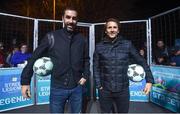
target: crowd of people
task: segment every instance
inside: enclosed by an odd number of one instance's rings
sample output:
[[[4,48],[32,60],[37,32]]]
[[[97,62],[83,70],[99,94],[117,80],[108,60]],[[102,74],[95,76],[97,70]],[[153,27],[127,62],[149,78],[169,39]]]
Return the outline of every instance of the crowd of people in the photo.
[[[153,62],[153,64],[160,65],[172,66],[176,66],[179,67],[180,65],[180,47],[178,46],[170,47],[166,46],[163,40],[162,39],[158,39],[160,40],[157,40],[156,45],[153,50],[152,56]],[[147,59],[147,45],[146,41],[142,47],[141,47],[139,51],[140,55],[146,59]]]
[[[3,42],[0,42],[0,68],[7,67],[18,67],[18,64],[24,64],[31,56],[31,54],[28,49],[28,45],[24,43],[23,43],[19,46],[13,46],[7,51],[4,50],[4,46]],[[172,66],[176,66],[179,67],[180,65],[180,46],[168,47],[165,45],[163,40],[159,39],[156,44],[156,46],[153,51],[152,58],[153,56],[153,64],[160,65]],[[142,47],[139,50],[140,55],[147,60],[147,42],[144,42]]]
[[[28,49],[28,45],[24,43],[20,44],[20,46],[16,46],[16,45],[9,49],[9,51],[5,51],[4,49],[4,45],[1,41],[0,44],[0,68],[5,67],[18,67],[20,65],[25,63],[31,56],[31,54]]]

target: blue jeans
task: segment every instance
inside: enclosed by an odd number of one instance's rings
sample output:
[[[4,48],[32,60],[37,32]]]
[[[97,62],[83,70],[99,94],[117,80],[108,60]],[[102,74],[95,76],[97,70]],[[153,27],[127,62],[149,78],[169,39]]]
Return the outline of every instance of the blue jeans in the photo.
[[[82,86],[78,85],[78,86],[72,89],[64,89],[60,88],[60,89],[55,88],[51,88],[50,93],[50,112],[53,113],[64,113],[64,110],[67,99],[69,104],[69,105],[71,109],[71,113],[79,113],[81,112],[82,102]]]

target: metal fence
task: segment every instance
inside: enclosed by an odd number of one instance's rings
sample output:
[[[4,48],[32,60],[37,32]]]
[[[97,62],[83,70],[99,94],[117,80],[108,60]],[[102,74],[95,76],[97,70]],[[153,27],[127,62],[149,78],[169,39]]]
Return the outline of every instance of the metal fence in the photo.
[[[154,52],[156,49],[156,44],[158,40],[163,40],[165,44],[170,50],[175,46],[180,46],[180,7],[176,7],[178,8],[175,8],[166,12],[159,14],[149,18],[150,30],[148,30],[152,33],[150,33],[151,37],[150,44],[152,50],[150,51],[151,53],[150,59],[151,57],[150,63],[153,63],[154,59],[153,61],[154,56]]]

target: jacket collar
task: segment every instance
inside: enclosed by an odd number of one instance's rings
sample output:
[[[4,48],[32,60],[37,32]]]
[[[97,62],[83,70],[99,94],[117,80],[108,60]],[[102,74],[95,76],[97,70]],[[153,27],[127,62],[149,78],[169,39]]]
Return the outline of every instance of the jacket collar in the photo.
[[[103,43],[113,43],[111,44],[120,43],[123,39],[123,37],[122,36],[118,36],[113,40],[108,39],[110,38],[104,37]]]
[[[72,32],[68,31],[66,27],[65,27],[62,29],[65,37],[68,37],[66,39],[72,40],[73,38],[77,33],[77,31],[76,30]]]
[[[64,29],[63,27],[63,31],[67,36],[71,36],[75,33],[74,32],[68,31],[66,27]]]

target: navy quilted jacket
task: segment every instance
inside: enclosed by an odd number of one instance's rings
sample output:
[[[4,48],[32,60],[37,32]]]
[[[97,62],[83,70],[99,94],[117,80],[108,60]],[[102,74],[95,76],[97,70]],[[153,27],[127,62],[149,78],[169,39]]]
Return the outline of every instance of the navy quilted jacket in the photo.
[[[124,89],[127,89],[129,85],[129,80],[127,76],[127,71],[130,60],[131,59],[136,60],[136,63],[142,65],[144,68],[146,72],[146,82],[150,82],[153,83],[153,77],[151,72],[150,69],[146,63],[145,59],[140,56],[138,52],[132,44],[131,41],[123,39],[123,38],[124,37],[120,36],[115,39],[116,40],[110,41],[109,41],[106,39],[103,41],[97,44],[96,47],[94,54],[94,61],[93,59],[94,64],[93,69],[94,73],[94,77],[97,89],[98,88],[103,87],[104,89],[109,90],[113,92],[118,92]]]

